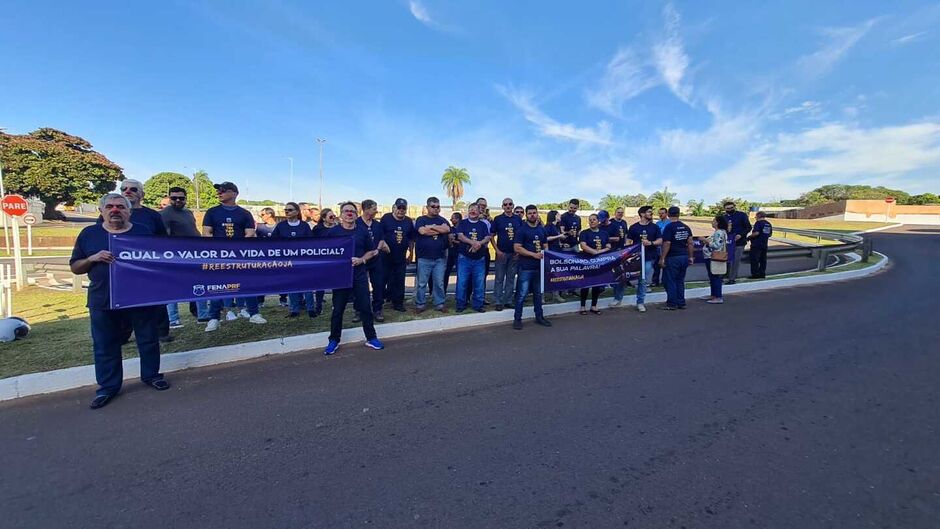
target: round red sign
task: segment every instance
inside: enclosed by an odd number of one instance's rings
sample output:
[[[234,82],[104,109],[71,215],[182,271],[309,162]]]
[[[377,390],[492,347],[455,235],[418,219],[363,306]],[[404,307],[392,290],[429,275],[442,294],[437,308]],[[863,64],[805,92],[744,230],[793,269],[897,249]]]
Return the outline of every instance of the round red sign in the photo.
[[[21,195],[6,195],[0,201],[0,206],[2,206],[2,211],[7,214],[13,216],[21,216],[28,213],[28,203]]]
[[[895,202],[895,198],[893,197],[886,197],[885,200],[886,203],[890,204]]]

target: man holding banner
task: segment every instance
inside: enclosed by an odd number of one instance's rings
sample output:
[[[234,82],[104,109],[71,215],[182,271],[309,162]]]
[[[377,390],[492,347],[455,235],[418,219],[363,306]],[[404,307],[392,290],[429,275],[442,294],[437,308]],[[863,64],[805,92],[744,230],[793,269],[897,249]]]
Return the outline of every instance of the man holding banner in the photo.
[[[638,209],[639,221],[630,226],[628,233],[629,244],[642,244],[645,258],[643,262],[643,276],[637,285],[636,300],[636,307],[638,312],[646,312],[645,301],[648,285],[653,277],[653,265],[658,257],[658,250],[662,243],[661,231],[657,225],[652,222],[653,208],[647,205]]]
[[[87,297],[93,344],[96,380],[99,386],[94,399],[90,404],[91,409],[98,409],[108,404],[121,389],[123,378],[122,352],[123,334],[122,326],[128,325],[133,328],[140,360],[141,381],[160,391],[170,388],[160,371],[160,352],[158,332],[159,312],[166,313],[163,306],[146,306],[115,310],[111,310],[110,289],[110,265],[116,260],[110,251],[110,234],[154,235],[146,226],[130,223],[132,203],[125,197],[116,193],[109,193],[100,200],[99,209],[104,221],[85,227],[77,238],[70,261],[70,269],[75,275],[88,274],[90,281]]]
[[[543,251],[547,246],[548,235],[545,227],[539,224],[539,216],[537,206],[529,204],[525,209],[526,221],[520,225],[513,243],[514,250],[518,257],[518,263],[513,328],[520,331],[522,327],[521,319],[525,297],[532,291],[536,323],[543,326],[549,327],[553,324],[544,318],[541,279],[541,268],[543,256]]]

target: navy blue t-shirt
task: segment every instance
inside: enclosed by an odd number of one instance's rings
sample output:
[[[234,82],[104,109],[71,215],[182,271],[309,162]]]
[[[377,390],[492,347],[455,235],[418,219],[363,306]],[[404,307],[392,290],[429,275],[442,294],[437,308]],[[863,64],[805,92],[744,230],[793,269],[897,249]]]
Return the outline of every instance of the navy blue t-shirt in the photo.
[[[379,219],[373,218],[371,225],[368,225],[360,216],[356,222],[360,226],[367,230],[373,243],[373,247],[377,247],[379,242],[384,240],[384,229]],[[366,266],[370,269],[372,269],[376,267],[380,261],[379,256],[376,257],[367,262]]]
[[[213,231],[213,237],[220,238],[244,238],[246,230],[255,228],[255,222],[251,213],[238,205],[230,208],[222,205],[218,205],[207,210],[202,225],[212,227]]]
[[[376,249],[368,230],[362,225],[357,222],[353,229],[346,229],[340,223],[324,232],[326,237],[348,237],[352,236],[354,241],[354,252],[352,257],[362,257],[365,253]],[[366,276],[366,265],[354,266],[354,279],[360,279]],[[369,261],[376,259],[374,258]]]
[[[280,222],[274,227],[269,236],[273,238],[285,238],[308,237],[312,237],[313,235],[312,230],[307,222],[303,221],[299,221],[298,225],[294,226],[290,225],[289,221],[285,220]]]
[[[150,230],[151,234],[159,236],[167,236],[168,234],[162,217],[159,212],[145,206],[138,208],[131,208],[130,222],[135,225],[143,226]],[[100,214],[96,222],[100,226],[103,222],[103,218]]]
[[[71,264],[78,260],[87,258],[103,250],[109,250],[109,232],[100,224],[96,223],[83,229],[76,240],[69,263]],[[110,287],[109,264],[100,262],[93,264],[87,274],[91,283],[88,289],[86,307],[97,309],[110,309]],[[131,229],[123,234],[130,235],[155,235],[145,224],[133,224]]]
[[[483,220],[472,221],[469,219],[462,219],[456,229],[457,234],[462,234],[467,238],[473,241],[481,241],[489,235],[489,230],[487,225]],[[469,245],[458,240],[459,244],[458,249],[459,253],[465,257],[472,259],[483,259],[488,252],[487,246],[483,245],[480,249],[474,252]]]
[[[633,244],[640,244],[644,232],[648,241],[652,242],[658,239],[662,236],[660,229],[656,224],[651,222],[646,225],[637,222],[630,226],[628,233],[627,238],[631,240]],[[647,246],[645,250],[645,261],[652,261],[658,258],[659,252],[658,247],[654,246]]]
[[[418,229],[427,225],[449,225],[446,219],[440,216],[432,217],[424,215],[418,218],[415,223],[415,252],[418,259],[437,259],[445,257],[444,253],[448,245],[448,238],[446,234],[442,235],[423,235],[418,233]]]
[[[520,227],[517,233],[517,242],[525,249],[531,252],[540,252],[547,249],[548,243],[547,242],[548,232],[547,228],[541,225],[531,226],[526,222],[523,222]],[[540,268],[540,260],[530,257],[519,254],[519,268],[525,270],[534,270]]]
[[[573,229],[580,233],[582,225],[581,217],[576,214],[565,212],[560,217],[560,232],[567,232]],[[564,241],[571,246],[576,246],[578,242],[578,238],[577,235],[573,237],[566,235]]]
[[[751,231],[752,227],[748,215],[745,213],[740,211],[736,211],[730,215],[726,214],[729,224],[729,240],[738,246],[744,246],[747,242],[747,237]],[[741,238],[738,241],[734,242],[735,235],[740,235]]]
[[[668,224],[663,231],[662,235],[663,243],[667,241],[671,243],[669,252],[666,257],[681,256],[688,256],[688,249],[687,247],[688,241],[692,236],[692,232],[690,228],[681,221],[673,221]]]
[[[619,241],[611,241],[612,246],[612,250],[617,250],[625,247],[625,240],[627,237],[628,223],[624,220],[610,219],[607,228],[608,234],[612,237],[619,237]]]
[[[326,226],[320,223],[318,223],[312,227],[312,237],[318,238],[327,237],[327,234],[332,228]]]
[[[501,252],[512,254],[514,251],[513,246],[516,234],[524,222],[514,215],[508,216],[504,214],[500,214],[491,222],[491,233],[497,238],[496,245]]]
[[[255,227],[256,231],[256,237],[271,237],[277,225],[272,226],[262,222],[258,222]]]
[[[547,237],[551,237],[555,236],[560,235],[560,231],[558,227],[554,224],[549,224],[545,226],[545,228]],[[548,243],[548,249],[555,251],[561,251],[561,239],[557,239]]]
[[[391,213],[386,213],[381,220],[385,243],[389,246],[390,252],[387,257],[391,262],[398,263],[404,262],[411,242],[416,234],[413,221],[406,216],[399,220]]]
[[[592,248],[596,250],[602,250],[609,242],[609,235],[607,231],[599,228],[597,231],[587,229],[579,233],[579,242],[585,242]]]
[[[761,219],[756,222],[753,227],[753,232],[759,235],[751,240],[752,246],[767,246],[769,239],[773,233],[772,225],[766,220]]]

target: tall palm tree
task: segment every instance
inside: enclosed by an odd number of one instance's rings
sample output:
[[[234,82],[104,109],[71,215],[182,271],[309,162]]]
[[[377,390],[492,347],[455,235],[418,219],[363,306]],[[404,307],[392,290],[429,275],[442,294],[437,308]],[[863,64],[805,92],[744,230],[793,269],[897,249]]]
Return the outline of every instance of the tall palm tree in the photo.
[[[452,204],[455,211],[457,203],[464,194],[464,185],[469,184],[471,179],[468,171],[464,168],[458,168],[454,166],[449,166],[443,173],[441,179],[441,183],[445,191],[446,195],[452,198]]]

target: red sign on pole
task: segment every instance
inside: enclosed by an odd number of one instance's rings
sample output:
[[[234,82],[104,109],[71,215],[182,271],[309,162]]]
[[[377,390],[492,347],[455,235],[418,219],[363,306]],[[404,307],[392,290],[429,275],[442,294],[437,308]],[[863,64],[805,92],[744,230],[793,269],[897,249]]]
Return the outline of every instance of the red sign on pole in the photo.
[[[895,198],[893,197],[887,197],[884,199],[887,204],[891,204],[895,202]]]
[[[7,214],[13,216],[21,216],[28,213],[28,202],[21,195],[6,195],[0,201],[0,207],[2,207],[2,211]]]

